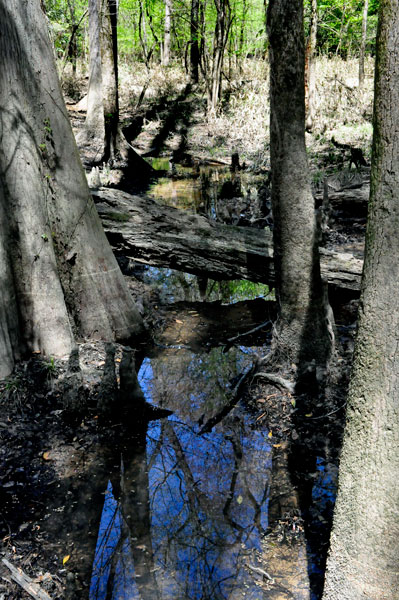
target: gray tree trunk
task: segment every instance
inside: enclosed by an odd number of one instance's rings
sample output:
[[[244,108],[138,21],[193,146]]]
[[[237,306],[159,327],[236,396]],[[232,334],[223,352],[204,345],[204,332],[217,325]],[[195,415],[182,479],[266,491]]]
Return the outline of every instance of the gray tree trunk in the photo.
[[[268,8],[268,32],[270,44],[270,95],[271,109],[270,144],[272,175],[272,197],[274,221],[274,255],[277,284],[276,290],[280,309],[280,316],[275,338],[277,348],[292,362],[310,362],[325,363],[331,351],[331,341],[327,327],[325,302],[323,298],[318,251],[318,235],[314,202],[311,189],[305,142],[304,61],[303,0],[270,0]]]
[[[23,351],[36,351],[55,356],[68,354],[74,344],[74,336],[126,340],[139,336],[142,330],[142,323],[105,236],[89,191],[72,132],[57,76],[52,50],[39,0],[0,0],[0,104],[1,108],[0,173],[0,376],[8,375]]]
[[[172,0],[165,0],[164,30],[163,50],[162,57],[162,66],[168,66],[170,62],[170,56],[171,34],[171,22],[172,4]]]
[[[353,369],[348,399],[347,420],[339,472],[339,485],[323,600],[399,600],[399,521],[398,517],[399,497],[399,359],[398,342],[399,320],[399,138],[397,126],[399,119],[399,52],[397,42],[399,31],[399,0],[384,0],[380,5],[375,84],[374,129],[369,216],[366,237],[366,248],[358,331]]]
[[[171,268],[218,280],[233,279],[242,279],[274,285],[275,281],[273,263],[273,242],[270,230],[219,224],[200,215],[193,215],[173,207],[162,206],[150,199],[133,196],[115,189],[101,189],[92,193],[106,233],[117,256],[131,257],[137,262],[155,266]],[[354,256],[349,249],[340,247],[340,253],[329,250],[321,250],[321,267],[323,276],[335,289],[359,291],[362,269],[362,259]]]
[[[306,100],[306,128],[309,132],[313,127],[315,117],[316,87],[316,47],[318,22],[317,5],[317,0],[311,0],[310,29],[308,42],[306,51],[307,55],[306,84],[306,89],[307,93]]]
[[[359,87],[362,87],[364,82],[364,67],[365,53],[367,37],[367,28],[368,8],[369,0],[364,0],[362,19],[362,31],[360,51],[359,60]]]
[[[84,127],[75,138],[82,153],[85,164],[99,164],[106,161],[112,166],[125,170],[130,180],[148,178],[152,171],[150,166],[127,142],[120,129],[119,120],[118,75],[117,44],[117,14],[118,6],[116,0],[89,0],[90,77],[89,83],[87,113]]]
[[[89,73],[90,71],[87,101],[87,108],[86,119],[84,129],[77,136],[76,140],[80,148],[90,149],[89,161],[93,163],[101,163],[105,155],[105,120],[103,102],[103,81],[101,47],[101,23],[100,0],[89,0]]]

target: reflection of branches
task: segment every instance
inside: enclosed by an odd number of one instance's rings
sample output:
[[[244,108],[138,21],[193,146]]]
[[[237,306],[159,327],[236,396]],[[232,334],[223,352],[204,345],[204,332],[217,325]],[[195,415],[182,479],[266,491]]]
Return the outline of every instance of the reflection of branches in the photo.
[[[253,365],[245,371],[240,378],[236,386],[233,391],[229,400],[225,406],[214,416],[207,421],[200,431],[200,434],[207,433],[211,431],[213,427],[223,419],[232,410],[239,400],[245,384],[250,376],[252,375],[255,370],[255,365]]]
[[[231,503],[233,499],[238,478],[239,468],[241,464],[243,455],[240,440],[232,436],[228,436],[233,448],[234,456],[234,467],[230,484],[230,488],[225,505],[223,508],[223,513],[226,519],[230,525],[239,530],[243,532],[244,528],[236,523],[235,523],[230,514]]]
[[[195,511],[193,503],[196,498],[199,506],[203,509],[206,514],[207,511],[206,498],[197,487],[197,483],[193,476],[190,468],[186,460],[184,452],[177,435],[172,425],[169,421],[164,421],[163,426],[174,451],[180,468],[183,473],[186,480],[186,486],[187,496],[192,510],[195,515]]]

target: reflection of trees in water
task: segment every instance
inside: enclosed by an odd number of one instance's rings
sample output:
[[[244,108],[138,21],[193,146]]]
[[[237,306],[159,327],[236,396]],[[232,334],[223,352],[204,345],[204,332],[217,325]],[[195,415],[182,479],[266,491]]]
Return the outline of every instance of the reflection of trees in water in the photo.
[[[155,422],[150,426],[146,449],[141,433],[134,441],[133,450],[121,446],[122,462],[121,477],[116,467],[111,477],[113,496],[109,490],[98,543],[90,596],[92,600],[107,600],[113,598],[141,598],[145,600],[155,600],[159,598],[223,598],[235,589],[241,589],[248,576],[244,566],[245,558],[252,548],[258,545],[267,524],[265,501],[267,493],[268,469],[264,458],[269,449],[263,435],[253,431],[249,437],[238,422],[225,433],[221,432],[200,438],[187,426],[171,421]],[[117,465],[118,455],[117,451],[114,455]]]
[[[214,348],[207,353],[199,354],[183,351],[169,352],[152,361],[146,363],[141,373],[140,383],[146,389],[147,394],[155,404],[165,407],[176,412],[183,421],[190,422],[198,421],[202,414],[206,420],[220,409],[226,402],[226,395],[234,386],[234,381],[251,361],[251,356],[234,346],[228,353],[224,353],[222,348]]]
[[[154,430],[149,447],[157,448],[157,442],[161,436],[164,441],[158,450],[150,472],[150,488],[153,540],[156,561],[162,565],[163,573],[160,585],[164,598],[223,598],[234,589],[241,589],[247,577],[243,564],[244,558],[251,548],[256,547],[267,523],[265,502],[268,477],[265,454],[269,448],[259,432],[253,432],[252,439],[243,439],[243,432],[231,430],[227,433],[218,433],[201,439],[186,426],[170,421]]]
[[[168,361],[159,358],[144,365],[140,376],[146,398],[176,411],[172,420],[152,422],[149,426],[146,440],[144,431],[138,432],[130,445],[121,443],[114,453],[114,468],[110,478],[115,498],[113,519],[120,522],[115,534],[108,528],[108,539],[101,546],[104,566],[103,591],[92,600],[132,598],[176,600],[237,598],[244,591],[250,600],[258,598],[261,592],[254,582],[264,586],[268,598],[310,599],[308,567],[309,549],[306,529],[302,521],[304,503],[311,502],[316,465],[314,455],[277,444],[273,449],[273,465],[266,432],[255,431],[249,415],[239,406],[210,434],[199,436],[195,423],[201,414],[207,413],[207,418],[224,401],[232,379],[241,372],[247,359],[238,349],[231,349],[227,355],[217,349],[207,354],[195,355],[187,352],[169,353]],[[322,497],[324,482],[314,489],[312,495]],[[274,578],[274,584],[258,575],[262,570]],[[124,465],[120,474],[120,456]],[[307,484],[300,489],[302,479]],[[293,466],[293,455],[298,458]]]

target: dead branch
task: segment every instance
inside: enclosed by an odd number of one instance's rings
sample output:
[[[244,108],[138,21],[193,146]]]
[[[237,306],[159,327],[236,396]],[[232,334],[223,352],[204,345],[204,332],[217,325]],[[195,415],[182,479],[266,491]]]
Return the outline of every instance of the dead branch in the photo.
[[[29,594],[35,599],[44,600],[51,600],[51,598],[45,591],[41,589],[39,585],[34,582],[30,577],[23,572],[21,568],[17,568],[8,561],[7,559],[3,558],[2,561],[11,572],[11,578],[19,585]]]

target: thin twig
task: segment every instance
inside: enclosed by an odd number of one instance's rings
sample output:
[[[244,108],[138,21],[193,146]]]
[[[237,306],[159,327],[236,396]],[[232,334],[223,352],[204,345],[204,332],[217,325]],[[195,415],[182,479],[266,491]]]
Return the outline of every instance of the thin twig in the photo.
[[[263,323],[250,330],[232,337],[227,340],[230,343],[235,341],[240,338],[251,334],[255,332],[272,323],[272,321],[268,320]]]

